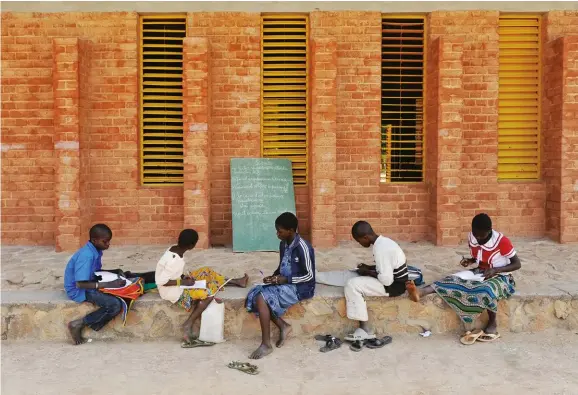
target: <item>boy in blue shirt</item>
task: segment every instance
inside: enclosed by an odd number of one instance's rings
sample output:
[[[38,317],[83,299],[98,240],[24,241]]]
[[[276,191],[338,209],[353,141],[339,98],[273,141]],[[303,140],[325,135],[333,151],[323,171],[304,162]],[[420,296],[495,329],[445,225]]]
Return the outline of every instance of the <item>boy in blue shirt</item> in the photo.
[[[82,336],[82,331],[86,325],[97,332],[122,311],[122,303],[117,297],[97,291],[101,288],[117,288],[125,286],[126,280],[119,279],[109,282],[97,282],[94,273],[102,269],[101,258],[104,250],[109,248],[112,237],[112,231],[107,225],[97,224],[91,228],[89,234],[90,240],[72,256],[66,267],[64,277],[64,287],[68,297],[78,303],[89,302],[100,308],[82,318],[69,322],[68,328],[75,345],[83,344],[87,341]]]

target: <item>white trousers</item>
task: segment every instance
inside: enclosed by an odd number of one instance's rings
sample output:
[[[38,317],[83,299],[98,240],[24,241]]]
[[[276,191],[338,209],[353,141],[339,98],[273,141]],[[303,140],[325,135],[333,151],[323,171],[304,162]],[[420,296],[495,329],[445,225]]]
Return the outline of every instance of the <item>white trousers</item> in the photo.
[[[375,278],[366,276],[362,276],[349,279],[344,288],[346,303],[347,317],[352,320],[363,321],[368,321],[368,313],[365,298],[366,297],[389,296],[385,289],[383,284]]]

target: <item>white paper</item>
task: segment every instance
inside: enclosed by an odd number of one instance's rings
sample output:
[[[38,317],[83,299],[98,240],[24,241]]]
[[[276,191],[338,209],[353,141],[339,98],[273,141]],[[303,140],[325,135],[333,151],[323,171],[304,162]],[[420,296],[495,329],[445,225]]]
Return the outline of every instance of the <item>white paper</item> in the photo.
[[[482,274],[475,274],[471,271],[469,270],[465,270],[467,271],[463,271],[453,274],[453,275],[458,277],[464,280],[480,281],[484,281],[484,275]]]
[[[192,286],[188,286],[182,285],[181,284],[180,289],[206,289],[206,280],[196,280],[194,284]]]
[[[133,284],[134,283],[122,276],[120,276],[114,273],[104,271],[94,272],[95,275],[103,277],[102,278],[102,280],[98,281],[100,283],[104,283],[114,281],[118,279],[121,279],[126,281],[125,285],[121,287],[115,287],[117,288],[112,287],[104,288],[102,289],[122,289],[127,287]]]

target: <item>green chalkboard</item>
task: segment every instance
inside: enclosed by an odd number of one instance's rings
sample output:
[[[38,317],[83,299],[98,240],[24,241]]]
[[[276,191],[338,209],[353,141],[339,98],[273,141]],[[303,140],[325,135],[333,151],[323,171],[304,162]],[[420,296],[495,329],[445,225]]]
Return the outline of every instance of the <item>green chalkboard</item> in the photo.
[[[231,188],[232,206],[233,252],[268,251],[278,251],[279,243],[274,224],[276,218],[284,212],[296,213],[291,160],[282,159],[231,158]]]

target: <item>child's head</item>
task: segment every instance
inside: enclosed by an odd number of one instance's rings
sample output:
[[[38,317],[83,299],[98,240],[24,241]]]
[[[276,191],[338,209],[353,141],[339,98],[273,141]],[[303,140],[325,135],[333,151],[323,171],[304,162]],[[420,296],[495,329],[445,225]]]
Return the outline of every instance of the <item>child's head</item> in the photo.
[[[352,230],[352,237],[361,245],[366,248],[370,247],[372,243],[375,239],[376,234],[369,223],[365,221],[358,221],[353,225]]]
[[[112,237],[112,231],[107,225],[103,224],[96,224],[90,229],[89,234],[90,242],[94,245],[97,250],[105,250],[109,248]]]
[[[490,239],[492,235],[492,222],[489,216],[484,213],[482,213],[475,216],[472,221],[472,235],[477,239],[478,244],[483,245],[487,243]]]
[[[180,234],[178,240],[178,246],[186,251],[191,250],[195,247],[198,241],[199,237],[197,231],[190,229],[184,229]]]
[[[275,227],[277,232],[277,236],[280,240],[287,241],[293,239],[297,231],[298,225],[298,221],[297,217],[293,214],[289,212],[285,212],[278,217],[275,222]]]

